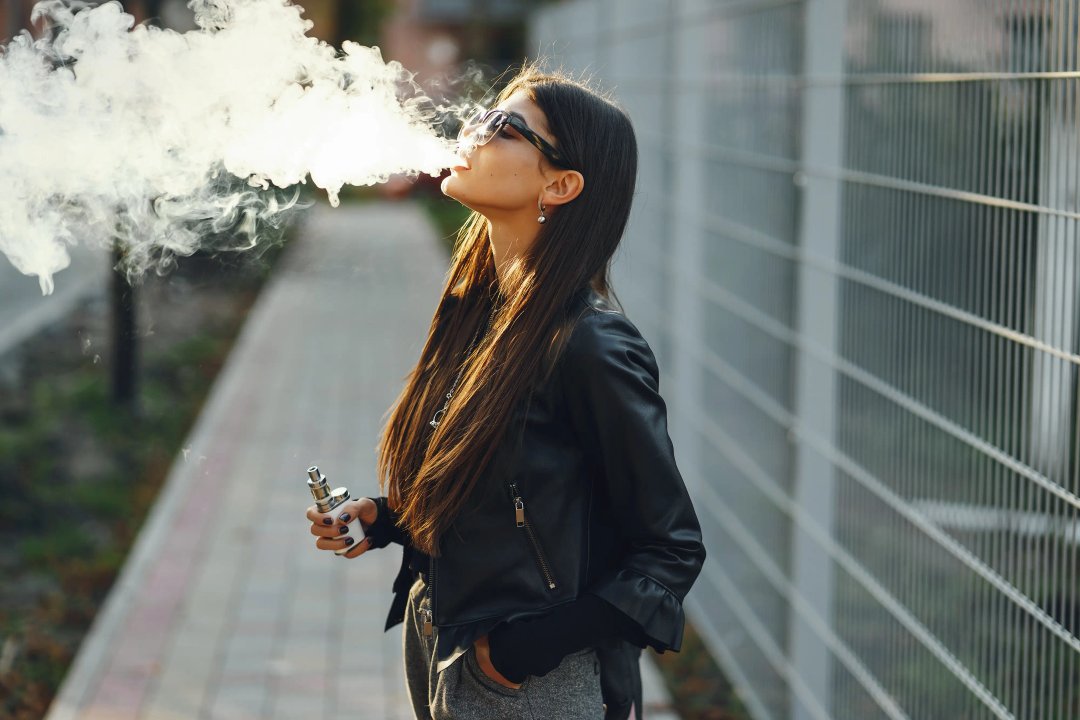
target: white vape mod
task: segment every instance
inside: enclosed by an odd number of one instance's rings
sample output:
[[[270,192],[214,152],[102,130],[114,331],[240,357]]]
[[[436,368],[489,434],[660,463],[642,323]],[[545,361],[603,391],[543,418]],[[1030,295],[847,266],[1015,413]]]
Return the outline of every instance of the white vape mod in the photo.
[[[319,470],[318,466],[312,466],[307,470],[308,478],[307,483],[315,502],[316,507],[320,513],[334,513],[335,509],[350,499],[349,491],[345,488],[341,487],[330,490],[326,478]],[[334,539],[353,538],[354,542],[347,547],[334,551],[336,555],[343,555],[352,549],[366,537],[358,517],[352,517],[349,522],[344,524],[348,529],[348,533],[336,535]],[[334,516],[335,527],[341,527],[342,523]]]

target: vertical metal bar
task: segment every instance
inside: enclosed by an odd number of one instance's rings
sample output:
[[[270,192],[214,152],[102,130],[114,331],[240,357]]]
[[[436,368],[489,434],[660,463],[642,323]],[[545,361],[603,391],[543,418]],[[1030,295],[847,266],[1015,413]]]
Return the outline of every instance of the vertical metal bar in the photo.
[[[1002,161],[1003,155],[1002,132],[1000,120],[1002,112],[1002,82],[989,86],[990,103],[987,192],[994,196],[1001,196]],[[976,313],[984,316],[988,309],[988,279],[990,267],[984,264],[991,255],[990,246],[997,242],[1003,231],[1004,225],[1002,221],[1005,211],[998,208],[984,209],[989,217],[989,231],[985,237],[985,244],[977,250],[981,254],[978,281],[980,290]],[[1008,472],[980,452],[979,462],[995,491],[995,505],[1004,513],[1008,514]],[[1005,556],[1005,531],[990,529],[994,541],[991,561],[995,567],[1002,567]],[[1006,600],[988,586],[990,617],[995,622],[1006,615]],[[1000,667],[1003,661],[999,642],[994,641],[998,633],[991,630],[988,634],[988,661],[991,667]],[[987,410],[985,403],[987,378],[980,372],[976,406],[980,409],[980,416],[973,428],[981,426],[983,415]],[[985,338],[980,338],[977,346],[981,358],[987,349]],[[991,47],[990,39],[1000,39],[1000,33],[997,38],[992,35],[988,38],[987,49]],[[981,360],[976,366],[981,368]],[[999,698],[1002,690],[999,686]]]
[[[917,310],[911,303],[894,298],[890,301],[903,317],[904,339],[906,362],[914,371],[904,390],[916,398],[927,396],[927,388],[937,383],[929,361],[932,351],[931,329],[918,323]],[[913,194],[904,194],[904,201],[910,209],[906,214],[907,236],[898,238],[902,246],[906,273],[905,286],[916,286],[920,279],[919,269],[924,265],[922,255],[926,233],[925,214],[926,198]],[[902,554],[899,563],[903,573],[903,583],[898,583],[896,589],[910,586],[920,575],[910,524],[902,519],[894,516],[895,531]],[[925,443],[926,428],[914,418],[909,418],[911,431],[903,477],[914,479],[913,486],[907,497],[919,497],[921,489],[918,479],[918,454]],[[910,82],[908,95],[913,121],[905,133],[910,137],[909,147],[914,158],[921,156],[918,137],[921,118],[919,110],[919,96],[923,89],[916,83]],[[912,698],[911,711],[915,717],[924,717],[935,712],[930,704],[933,699],[924,694],[915,692]],[[907,602],[916,616],[925,617],[918,606],[923,595],[920,588],[913,588],[912,596]],[[914,645],[902,667],[916,667],[922,650]],[[894,405],[893,412],[911,415],[907,411]],[[900,376],[904,374],[905,366],[900,366],[893,375]],[[909,58],[908,73],[917,69]],[[912,164],[915,169],[920,162],[916,159]],[[908,34],[913,32],[909,23]]]
[[[671,283],[673,370],[676,379],[672,392],[672,403],[676,411],[673,418],[673,431],[680,440],[680,451],[693,465],[700,465],[702,457],[701,436],[688,421],[693,407],[699,403],[704,391],[703,369],[693,349],[707,333],[704,297],[698,283],[699,269],[705,266],[705,234],[704,211],[710,204],[706,163],[707,154],[686,152],[679,155],[675,167],[671,197],[678,198],[678,206],[672,217],[672,261],[678,282]],[[666,114],[674,126],[670,131],[673,138],[711,140],[706,127],[705,89],[700,83],[687,87],[679,104],[680,111]],[[705,61],[705,33],[699,28],[679,22],[674,31],[679,37],[675,45],[673,77],[694,77]],[[698,488],[690,487],[692,494]]]
[[[802,161],[803,167],[840,167],[843,162],[843,85],[818,85],[806,88],[803,100]],[[800,246],[804,252],[830,260],[837,258],[838,250],[841,188],[837,180],[807,174],[800,210]],[[806,25],[803,74],[807,77],[840,77],[844,72],[843,44],[834,40],[844,36],[847,13],[847,0],[829,0],[805,6]],[[800,264],[797,326],[804,341],[832,350],[836,344],[837,287],[835,277]],[[829,442],[835,442],[835,377],[832,368],[801,353],[797,358],[795,412],[801,423],[813,428]],[[833,570],[829,555],[799,527],[791,532],[792,583],[821,618],[832,616]],[[833,528],[835,471],[830,461],[801,442],[795,451],[794,499],[821,528]],[[817,639],[814,632],[797,613],[790,614],[790,651],[792,662],[803,681],[827,712],[830,708],[830,656]],[[807,718],[794,695],[791,700],[795,720]]]
[[[981,108],[986,129],[982,151],[980,184],[985,193],[994,195],[999,169],[999,155],[1000,141],[997,121],[1000,95],[994,84],[980,84],[985,100]],[[971,306],[975,313],[985,313],[987,277],[983,264],[989,255],[986,245],[993,242],[998,230],[999,209],[983,206],[977,208],[979,231],[973,239],[973,248],[980,257],[980,263],[973,267],[975,295]],[[980,583],[982,603],[982,623],[978,630],[983,641],[984,665],[988,677],[999,660],[996,643],[991,640],[986,630],[999,614],[999,597],[988,583]],[[986,507],[1001,508],[1002,498],[1000,474],[996,472],[995,463],[979,452],[974,452],[973,469],[986,486]],[[971,425],[974,432],[979,433],[985,417],[984,393],[986,386],[986,376],[982,370],[984,354],[980,353],[974,363],[979,382],[972,384],[972,405],[975,409],[975,418]],[[995,567],[1000,567],[1000,533],[990,530],[986,539],[986,555]],[[982,47],[987,54],[995,38],[992,24],[986,24]],[[982,332],[974,330],[971,334],[975,351],[982,349],[985,341]]]
[[[977,646],[975,656],[981,660],[976,672],[981,668],[983,677],[989,676],[994,660],[994,647],[983,630],[993,616],[993,588],[987,583],[978,583],[976,620],[982,623],[974,628]],[[999,489],[995,476],[981,471],[987,462],[981,454],[967,451],[966,455],[971,478],[978,479],[981,489],[979,506],[994,510],[1000,504]],[[988,129],[990,117],[985,101],[988,97],[984,84],[979,84],[978,124],[982,140],[976,148],[979,158],[979,184],[982,188],[986,178],[985,169],[990,166],[984,161],[992,153],[993,145]],[[973,225],[973,236],[968,239],[969,252],[980,252],[991,233],[993,210],[984,206],[976,206],[970,211],[976,216]],[[996,550],[995,532],[980,533],[982,551],[981,555],[993,564]],[[969,309],[976,306],[977,281],[972,277],[974,269],[965,264],[964,269],[958,271],[972,279],[964,302]],[[977,388],[973,382],[966,382],[965,404],[977,411]],[[965,334],[970,338],[973,334],[973,329],[969,328]],[[982,37],[982,47],[986,47],[988,38]],[[974,412],[969,427],[974,427]]]
[[[1044,81],[1036,80],[1029,83],[1034,100],[1031,104],[1029,121],[1035,138],[1028,149],[1028,162],[1025,171],[1028,182],[1026,194],[1033,202],[1040,202],[1039,193],[1042,183],[1040,179],[1047,177],[1046,166],[1048,136],[1046,123]],[[1045,653],[1044,640],[1049,638],[1042,628],[1030,623],[1030,653],[1032,657],[1028,680],[1027,713],[1033,718],[1042,706],[1040,700],[1042,680],[1041,659]],[[1032,535],[1026,544],[1027,565],[1030,569],[1027,576],[1027,592],[1039,601],[1037,589],[1042,587],[1043,564],[1042,539],[1037,535]],[[1047,66],[1045,36],[1041,31],[1041,19],[1035,17],[1032,22],[1033,42],[1038,45],[1031,53],[1038,63],[1036,67],[1041,70]],[[1028,510],[1036,517],[1044,516],[1047,505],[1045,492],[1029,483],[1031,495]],[[1027,235],[1038,234],[1040,224],[1050,219],[1028,212],[1027,223],[1030,228]]]
[[[1028,202],[1038,202],[1035,192],[1039,180],[1035,176],[1035,160],[1042,149],[1037,143],[1046,143],[1046,139],[1038,133],[1042,115],[1038,106],[1041,96],[1039,80],[1028,80],[1023,82],[1024,96],[1027,101],[1024,106],[1024,135],[1021,147],[1023,161],[1020,165],[1021,178],[1024,189],[1023,196]],[[1024,696],[1018,712],[1031,717],[1036,682],[1034,657],[1037,653],[1039,632],[1029,615],[1025,613],[1023,621],[1022,642],[1026,654],[1023,675]],[[1025,21],[1024,54],[1027,68],[1031,71],[1039,52],[1039,37],[1036,31],[1038,7],[1025,0],[1023,11]],[[1037,558],[1031,557],[1035,544],[1032,537],[1026,535],[1023,539],[1021,560],[1023,567],[1022,581],[1026,593],[1034,595],[1033,571]],[[1029,517],[1038,506],[1038,496],[1041,492],[1033,483],[1025,482],[1025,500],[1021,517]],[[1039,234],[1039,216],[1033,213],[1024,213],[1024,227],[1027,234]]]
[[[1080,515],[1075,508],[1070,508],[1067,513],[1070,522],[1064,526],[1071,529],[1068,536],[1071,540],[1068,553],[1063,547],[1062,557],[1063,561],[1061,591],[1062,601],[1080,602],[1080,586],[1077,575],[1077,548],[1080,544],[1073,529],[1080,520]],[[1066,652],[1067,657],[1063,658],[1061,687],[1064,691],[1060,703],[1061,716],[1077,711],[1076,686],[1077,654]],[[1067,65],[1070,69],[1080,69],[1077,57],[1078,27],[1080,20],[1080,11],[1075,2],[1069,2],[1066,25],[1068,36],[1065,45],[1068,50]],[[1067,83],[1067,108],[1064,113],[1066,127],[1076,128],[1080,122],[1080,81],[1074,78],[1063,82]],[[1068,139],[1069,171],[1066,186],[1075,188],[1080,180],[1080,162],[1077,157],[1080,147],[1080,138],[1074,131]],[[1077,404],[1074,400],[1072,421],[1074,428],[1074,447],[1080,452],[1080,420],[1077,416]],[[1073,458],[1073,492],[1080,491],[1080,458]],[[1068,220],[1071,230],[1070,242],[1074,244],[1080,240],[1080,229],[1076,220]],[[1074,389],[1074,399],[1078,395]],[[1073,628],[1074,634],[1080,630]],[[1074,351],[1078,349],[1074,344]]]
[[[1004,119],[1007,139],[1003,198],[1014,199],[1021,197],[1021,178],[1019,172],[1027,128],[1023,113],[1017,106],[1016,98],[1023,88],[1023,80],[1007,80],[1004,87],[1010,102]],[[1022,73],[1026,51],[1023,26],[1023,5],[1026,0],[1016,0],[1009,5],[1007,18],[1009,31],[1006,37],[1008,44],[1008,65],[1010,73]],[[1018,663],[1023,662],[1023,635],[1018,633],[1019,639],[1009,645],[1014,655],[1014,663],[1009,673],[1010,683],[1011,707],[1019,707],[1023,697],[1023,670]],[[1014,522],[1008,525],[1008,578],[1015,583],[1022,571],[1023,559],[1023,538]],[[1012,473],[1007,473],[1010,481],[1009,514],[1015,519],[1022,508],[1028,485],[1025,480]],[[1006,232],[995,240],[995,255],[1000,245],[1024,234],[1026,229],[1023,214],[1018,211],[1008,211],[1006,215],[1007,221]],[[1010,602],[1006,606],[1007,628],[1004,632],[1014,632],[1023,618],[1014,603]],[[993,395],[996,383],[992,372],[989,377],[989,390]],[[993,282],[991,308],[998,293],[997,283]],[[992,408],[991,419],[997,419],[996,403]],[[998,262],[995,262],[995,273],[990,277],[995,280]]]
[[[1057,199],[1057,189],[1061,177],[1057,144],[1059,140],[1052,114],[1045,112],[1041,81],[1035,81],[1039,88],[1038,98],[1031,104],[1033,113],[1037,113],[1042,146],[1038,148],[1040,163],[1038,177],[1032,172],[1032,181],[1037,189],[1032,192],[1033,201],[1040,203],[1055,203]],[[1060,321],[1063,308],[1059,294],[1057,277],[1060,271],[1058,225],[1054,218],[1047,216],[1036,217],[1032,221],[1035,226],[1033,235],[1039,239],[1041,250],[1050,260],[1044,280],[1046,287],[1038,294],[1049,299],[1045,333],[1045,338],[1051,344],[1056,345],[1059,334]],[[1053,431],[1058,403],[1053,403],[1051,407],[1042,411],[1048,438],[1042,442],[1042,454],[1046,455],[1046,443],[1058,444]],[[1042,362],[1048,374],[1051,387],[1057,387],[1060,380],[1058,369],[1060,363],[1047,356]],[[1040,468],[1053,479],[1055,462],[1048,456],[1045,461],[1039,461]]]
[[[1040,158],[1046,158],[1049,154],[1053,155],[1050,172],[1043,170],[1040,176],[1054,175],[1055,183],[1064,176],[1068,165],[1062,166],[1065,161],[1060,152],[1053,152],[1051,145],[1051,128],[1057,124],[1062,108],[1060,100],[1062,85],[1061,80],[1047,81],[1044,104],[1040,107],[1042,147],[1037,149]],[[1056,581],[1053,560],[1057,546],[1054,536],[1054,518],[1058,502],[1050,498],[1045,498],[1042,513],[1047,519],[1047,532],[1039,545],[1035,556],[1039,565],[1039,573],[1035,584],[1044,596],[1036,600],[1045,603],[1047,598],[1053,598]],[[1046,641],[1038,660],[1042,672],[1038,690],[1038,705],[1040,718],[1049,718],[1053,684],[1055,680],[1052,667],[1052,658],[1056,649],[1061,645],[1061,641],[1041,631]],[[1056,33],[1052,42],[1045,48],[1046,66],[1051,70],[1061,66],[1060,56],[1062,45],[1060,33]],[[1043,218],[1042,222],[1049,222],[1054,236],[1066,227],[1066,221],[1056,218]],[[1050,18],[1044,18],[1043,27],[1052,26],[1059,19],[1056,15],[1061,9],[1059,3],[1055,3]]]

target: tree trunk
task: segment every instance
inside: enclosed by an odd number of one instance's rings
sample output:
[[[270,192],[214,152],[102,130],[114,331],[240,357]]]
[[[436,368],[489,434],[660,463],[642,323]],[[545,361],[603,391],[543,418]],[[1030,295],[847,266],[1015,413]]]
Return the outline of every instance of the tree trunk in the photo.
[[[113,244],[113,261],[114,267],[111,288],[112,332],[113,361],[112,366],[112,398],[114,405],[124,408],[132,412],[137,412],[137,384],[138,375],[137,362],[137,323],[135,290],[120,267],[123,256],[123,251],[118,241]]]

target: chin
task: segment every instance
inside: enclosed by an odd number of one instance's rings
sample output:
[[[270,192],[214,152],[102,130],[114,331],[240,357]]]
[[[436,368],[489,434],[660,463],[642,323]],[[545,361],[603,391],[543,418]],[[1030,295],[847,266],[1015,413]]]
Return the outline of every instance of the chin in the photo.
[[[461,186],[460,179],[452,174],[446,177],[441,181],[440,186],[441,192],[446,196],[466,204],[463,197],[468,194]]]
[[[456,185],[454,176],[450,175],[443,179],[440,184],[440,190],[445,196],[455,200],[471,210],[476,210],[474,204],[470,204],[455,185]]]

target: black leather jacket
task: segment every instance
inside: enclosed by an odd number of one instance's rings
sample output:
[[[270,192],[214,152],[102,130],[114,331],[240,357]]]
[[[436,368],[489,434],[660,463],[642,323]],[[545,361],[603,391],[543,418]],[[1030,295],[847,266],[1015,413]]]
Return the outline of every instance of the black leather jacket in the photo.
[[[640,706],[640,684],[636,660],[644,643],[662,651],[681,648],[684,620],[682,602],[699,573],[706,555],[698,520],[675,461],[667,429],[666,406],[658,391],[658,369],[650,347],[627,317],[610,308],[596,291],[585,289],[574,298],[578,320],[552,373],[516,410],[511,428],[466,506],[440,540],[441,557],[432,560],[428,577],[440,672],[496,624],[539,614],[589,591],[618,608],[641,628],[639,648],[619,641],[599,649],[608,717],[625,717],[616,706],[636,695]],[[411,547],[406,540],[401,573],[394,586],[396,596],[387,621],[387,630],[402,620],[406,595],[414,577],[407,570]],[[385,524],[378,522],[369,532],[376,548],[388,542]],[[393,520],[382,498],[379,519]]]

